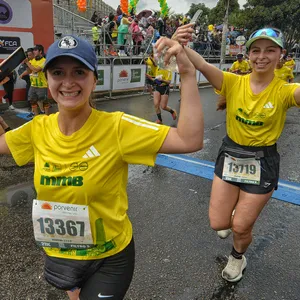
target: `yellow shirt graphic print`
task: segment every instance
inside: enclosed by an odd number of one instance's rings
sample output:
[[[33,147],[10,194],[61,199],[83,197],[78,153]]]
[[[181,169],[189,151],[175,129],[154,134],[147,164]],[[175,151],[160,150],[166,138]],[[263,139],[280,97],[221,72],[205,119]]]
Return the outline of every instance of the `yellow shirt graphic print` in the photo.
[[[31,161],[35,161],[34,183],[38,200],[67,204],[88,205],[91,228],[95,247],[88,249],[74,249],[44,248],[49,256],[69,258],[81,260],[104,258],[120,252],[128,245],[132,238],[132,226],[127,214],[128,204],[126,188],[128,173],[128,164],[137,164],[154,165],[156,156],[170,128],[119,112],[113,113],[101,112],[93,109],[91,114],[82,128],[69,136],[63,135],[59,129],[57,120],[58,114],[47,116],[38,116],[31,121],[7,134],[5,138],[15,160],[18,165],[23,165]]]
[[[254,94],[250,87],[250,75],[241,76],[227,72],[223,72],[224,77],[221,91],[216,92],[226,97],[226,127],[228,136],[238,144],[246,146],[266,146],[273,145],[279,137],[283,128],[286,116],[287,109],[293,106],[297,106],[294,97],[294,91],[299,88],[299,84],[289,84],[274,76],[274,78],[267,88],[258,94]]]
[[[41,88],[47,88],[48,86],[47,80],[45,76],[45,74],[42,69],[41,71],[37,72],[32,72],[30,75],[31,86]],[[46,59],[44,58],[39,59],[41,60],[32,59],[30,62],[32,66],[36,68],[39,67],[43,69]]]

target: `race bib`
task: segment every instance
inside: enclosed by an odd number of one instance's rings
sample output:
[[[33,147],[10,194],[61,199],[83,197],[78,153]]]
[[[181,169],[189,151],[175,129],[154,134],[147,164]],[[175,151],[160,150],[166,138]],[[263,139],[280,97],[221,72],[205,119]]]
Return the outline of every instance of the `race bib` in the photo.
[[[43,201],[34,199],[33,202],[32,217],[34,230],[34,234],[37,244],[43,247],[51,247],[69,249],[85,249],[93,247],[94,245],[91,231],[88,206],[55,202]]]
[[[224,163],[223,170],[222,179],[227,181],[244,183],[248,184],[259,185],[260,183],[261,172],[260,161],[254,158],[236,158],[231,156],[226,153]]]

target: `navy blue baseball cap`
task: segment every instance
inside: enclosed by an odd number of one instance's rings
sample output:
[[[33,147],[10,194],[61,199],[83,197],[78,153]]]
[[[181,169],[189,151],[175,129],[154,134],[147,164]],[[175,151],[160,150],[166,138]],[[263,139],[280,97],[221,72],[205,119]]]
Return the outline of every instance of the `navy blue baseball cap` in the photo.
[[[94,72],[95,75],[98,79],[98,74],[97,70],[98,64],[98,60],[93,47],[88,41],[73,35],[69,35],[63,37],[52,44],[49,48],[47,52],[45,65],[44,66],[44,70],[46,70],[50,63],[55,59],[59,57],[64,56],[72,57],[78,60],[82,63],[89,69]]]

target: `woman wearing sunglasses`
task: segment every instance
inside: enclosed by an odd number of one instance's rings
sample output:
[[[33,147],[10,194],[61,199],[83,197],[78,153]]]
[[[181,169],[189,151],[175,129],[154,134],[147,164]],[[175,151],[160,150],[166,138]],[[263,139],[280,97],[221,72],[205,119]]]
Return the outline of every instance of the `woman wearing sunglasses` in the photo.
[[[219,103],[218,110],[227,107],[226,116],[226,123],[227,135],[223,140],[215,165],[215,172],[212,187],[209,211],[210,225],[218,234],[222,238],[226,238],[233,231],[233,247],[226,266],[222,273],[224,279],[231,282],[235,282],[241,279],[247,264],[244,254],[252,240],[252,229],[260,213],[277,188],[280,157],[276,148],[276,142],[283,130],[287,109],[293,106],[300,106],[300,84],[288,84],[284,81],[274,76],[274,70],[280,59],[284,43],[282,34],[279,30],[271,28],[265,28],[256,31],[251,35],[246,45],[253,70],[251,74],[242,76],[222,71],[207,62],[196,52],[186,47],[185,50],[189,58],[196,68],[205,76],[225,102]],[[183,45],[188,42],[193,31],[192,23],[179,28],[173,37]]]

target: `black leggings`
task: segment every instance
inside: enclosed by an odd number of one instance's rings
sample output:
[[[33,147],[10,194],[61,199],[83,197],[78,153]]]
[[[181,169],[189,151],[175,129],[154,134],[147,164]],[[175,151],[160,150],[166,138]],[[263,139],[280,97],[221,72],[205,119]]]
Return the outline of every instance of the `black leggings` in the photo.
[[[65,290],[74,290],[74,288],[81,288],[79,300],[99,300],[99,295],[106,296],[111,296],[107,299],[114,300],[122,300],[124,297],[130,285],[134,271],[135,253],[134,241],[132,240],[126,248],[120,252],[112,256],[98,260],[83,261],[50,257],[46,256],[45,267],[45,279],[51,284],[58,288]]]
[[[4,97],[4,98],[8,99],[9,103],[9,105],[12,105],[13,99],[14,84],[12,80],[9,80],[7,83],[3,84],[4,89],[6,94]]]

